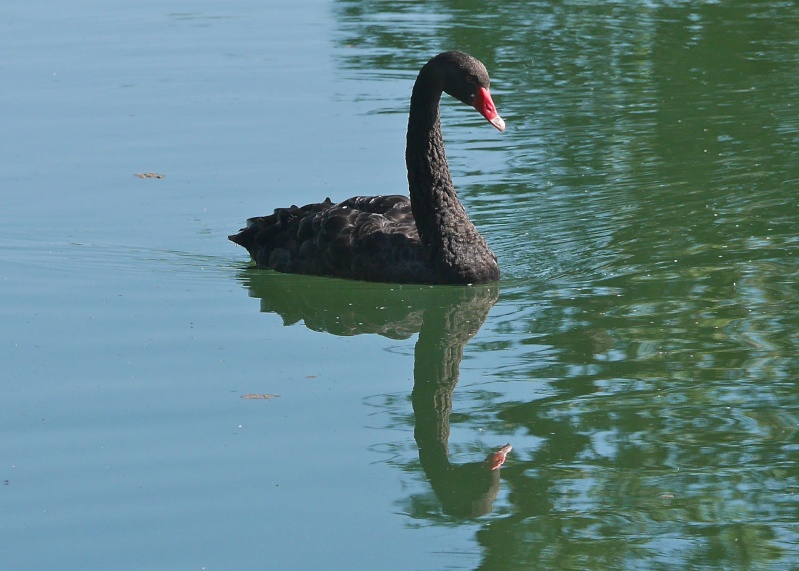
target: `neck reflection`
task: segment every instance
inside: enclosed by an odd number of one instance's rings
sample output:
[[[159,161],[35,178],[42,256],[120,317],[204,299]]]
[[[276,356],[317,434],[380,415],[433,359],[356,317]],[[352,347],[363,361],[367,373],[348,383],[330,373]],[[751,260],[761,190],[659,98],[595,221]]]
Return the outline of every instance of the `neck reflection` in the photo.
[[[345,288],[340,280],[247,270],[238,277],[252,297],[260,298],[261,311],[280,314],[286,326],[302,321],[309,329],[344,336],[372,333],[395,339],[407,339],[415,333],[419,334],[414,353],[414,384],[412,394],[414,417],[414,434],[422,467],[445,513],[454,517],[471,518],[490,513],[500,488],[500,468],[511,448],[509,443],[491,452],[483,461],[454,465],[449,458],[450,418],[453,394],[459,379],[460,366],[465,346],[481,327],[499,295],[498,284],[470,287],[401,286],[347,281]]]

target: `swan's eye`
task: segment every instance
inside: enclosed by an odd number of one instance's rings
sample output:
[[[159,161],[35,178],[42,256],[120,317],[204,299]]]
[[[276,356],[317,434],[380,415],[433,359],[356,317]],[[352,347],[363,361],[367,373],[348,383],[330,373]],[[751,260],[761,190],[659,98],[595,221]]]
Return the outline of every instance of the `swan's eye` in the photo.
[[[469,74],[466,77],[466,81],[470,83],[475,83],[476,81],[475,75]]]

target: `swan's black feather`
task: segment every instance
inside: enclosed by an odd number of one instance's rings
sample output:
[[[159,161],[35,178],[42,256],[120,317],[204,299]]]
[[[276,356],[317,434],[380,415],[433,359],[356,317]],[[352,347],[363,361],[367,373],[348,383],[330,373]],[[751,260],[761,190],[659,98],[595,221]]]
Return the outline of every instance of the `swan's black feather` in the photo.
[[[229,238],[246,249],[258,266],[288,273],[324,275],[354,279],[400,283],[437,283],[430,269],[428,256],[420,241],[408,198],[401,196],[377,196],[373,197],[354,197],[335,205],[329,201],[297,207],[279,208],[270,216],[252,218],[247,221],[247,227]]]

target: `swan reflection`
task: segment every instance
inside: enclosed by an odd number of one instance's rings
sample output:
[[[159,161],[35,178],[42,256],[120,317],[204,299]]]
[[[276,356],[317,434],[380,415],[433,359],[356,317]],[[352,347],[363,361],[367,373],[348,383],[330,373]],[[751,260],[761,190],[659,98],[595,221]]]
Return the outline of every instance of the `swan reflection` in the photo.
[[[499,295],[498,284],[469,287],[400,286],[348,281],[345,288],[340,281],[245,269],[238,278],[252,296],[259,299],[261,311],[279,314],[287,326],[302,321],[309,329],[341,336],[375,333],[393,339],[406,339],[418,332],[414,355],[414,380],[412,400],[415,421],[414,434],[422,467],[445,513],[458,517],[476,517],[490,512],[499,491],[500,479],[499,469],[512,447],[508,444],[497,448],[482,461],[456,465],[449,461],[448,445],[453,394],[458,381],[464,347],[480,328]]]

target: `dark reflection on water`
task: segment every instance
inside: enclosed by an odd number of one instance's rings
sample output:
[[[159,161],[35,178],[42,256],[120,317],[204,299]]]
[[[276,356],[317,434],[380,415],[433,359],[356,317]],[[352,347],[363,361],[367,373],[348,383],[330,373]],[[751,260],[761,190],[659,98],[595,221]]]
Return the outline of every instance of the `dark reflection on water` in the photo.
[[[499,286],[460,287],[395,286],[280,274],[249,269],[239,277],[251,296],[261,299],[261,311],[278,313],[286,326],[302,321],[309,329],[340,335],[378,334],[394,339],[405,339],[419,332],[415,347],[413,396],[414,430],[421,465],[437,496],[445,513],[460,518],[472,518],[490,513],[499,490],[501,465],[510,449],[509,444],[491,453],[482,461],[455,465],[449,461],[450,418],[453,394],[459,378],[459,371],[465,345],[479,330],[499,295]]]
[[[509,127],[498,139],[480,130],[466,110],[445,107],[444,126],[456,187],[500,259],[504,273],[503,296],[471,350],[485,358],[487,374],[505,385],[506,393],[484,394],[478,405],[514,438],[513,463],[502,471],[508,481],[510,508],[477,533],[485,569],[731,568],[784,569],[799,566],[798,531],[799,371],[799,116],[796,92],[799,75],[799,6],[793,2],[570,2],[336,2],[338,63],[345,75],[412,79],[419,64],[443,49],[468,50],[487,64],[497,104]],[[405,113],[407,95],[398,89],[396,98],[378,103],[385,112]]]

